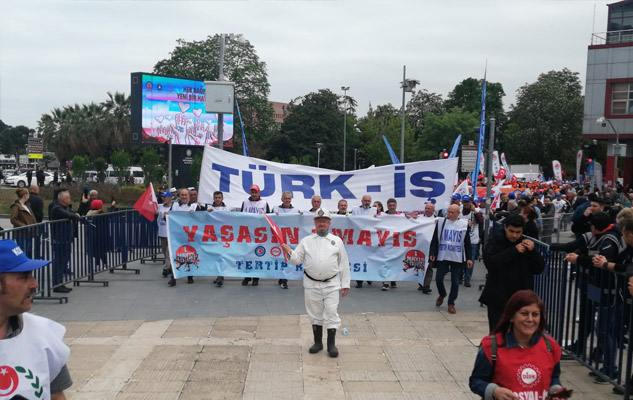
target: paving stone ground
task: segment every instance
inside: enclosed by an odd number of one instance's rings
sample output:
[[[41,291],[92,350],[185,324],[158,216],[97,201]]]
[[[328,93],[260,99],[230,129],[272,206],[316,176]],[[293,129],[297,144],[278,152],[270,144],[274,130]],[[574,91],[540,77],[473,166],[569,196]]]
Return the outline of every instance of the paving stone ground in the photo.
[[[213,278],[197,278],[193,286],[180,281],[175,288],[168,288],[160,273],[160,265],[135,263],[129,266],[142,269],[138,275],[124,272],[97,275],[97,279],[109,279],[109,287],[87,285],[75,286],[67,304],[39,301],[34,304],[33,312],[58,321],[68,327],[65,340],[71,349],[69,366],[75,385],[66,393],[70,400],[132,399],[136,400],[273,399],[423,399],[436,400],[479,399],[468,390],[468,381],[479,342],[487,333],[486,309],[479,307],[477,286],[484,281],[484,267],[478,262],[471,288],[461,287],[455,315],[448,314],[445,307],[435,308],[435,296],[424,296],[413,282],[398,282],[398,289],[381,292],[379,283],[359,289],[352,288],[349,296],[341,301],[341,319],[350,334],[336,337],[341,356],[331,359],[325,351],[315,355],[307,353],[312,341],[311,327],[306,315],[300,282],[290,281],[290,290],[281,290],[273,280],[262,280],[259,287],[241,286],[238,279],[228,279],[222,289],[211,284]],[[612,394],[610,385],[595,385],[587,375],[587,369],[574,361],[562,361],[563,383],[574,390],[574,399],[594,400],[623,398]]]

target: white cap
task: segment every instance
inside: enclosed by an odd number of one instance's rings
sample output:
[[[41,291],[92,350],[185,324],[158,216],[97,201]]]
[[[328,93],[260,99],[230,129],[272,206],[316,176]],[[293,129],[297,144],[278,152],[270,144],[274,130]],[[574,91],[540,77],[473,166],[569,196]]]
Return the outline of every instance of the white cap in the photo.
[[[331,219],[330,213],[327,209],[320,207],[322,208],[317,209],[315,213],[314,214],[314,219],[321,218],[326,218]]]

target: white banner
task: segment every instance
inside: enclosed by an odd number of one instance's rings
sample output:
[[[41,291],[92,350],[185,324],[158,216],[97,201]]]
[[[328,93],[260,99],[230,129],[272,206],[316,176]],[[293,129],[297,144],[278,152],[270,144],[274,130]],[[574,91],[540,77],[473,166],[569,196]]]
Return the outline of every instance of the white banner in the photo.
[[[436,203],[438,209],[448,206],[454,186],[453,182],[459,158],[414,162],[376,167],[369,169],[343,172],[300,165],[283,164],[239,155],[207,146],[204,151],[200,177],[199,202],[209,204],[213,203],[213,191],[223,191],[225,204],[230,207],[239,207],[250,195],[250,187],[254,184],[261,188],[261,197],[267,201],[271,207],[281,204],[281,192],[288,191],[293,194],[293,206],[300,210],[309,210],[311,206],[311,196],[320,195],[324,207],[334,212],[338,209],[337,204],[340,199],[347,199],[349,210],[361,203],[360,198],[366,194],[386,205],[387,198],[395,198],[398,203],[398,210],[408,211],[424,209],[424,203],[428,201]]]
[[[458,185],[453,193],[454,194],[458,194],[463,197],[465,195],[469,195],[470,193],[470,186],[468,182],[469,181],[465,179],[459,186]]]
[[[498,151],[494,150],[492,156],[492,175],[494,176],[498,176],[500,167],[500,163],[499,158]]]
[[[583,149],[579,150],[577,154],[576,165],[576,179],[579,184],[580,182],[580,178],[581,166],[583,154]]]
[[[594,160],[594,174],[596,187],[597,187],[602,190],[603,184],[603,172],[602,165],[598,162]]]
[[[169,245],[173,271],[176,278],[187,276],[214,276],[253,277],[300,280],[303,276],[302,265],[296,266],[285,261],[279,243],[275,238],[264,215],[236,212],[215,211],[211,212],[171,212],[168,217]],[[402,215],[383,215],[379,217],[332,215],[331,233],[341,238],[347,251],[353,280],[387,281],[416,281],[422,284],[428,261],[428,251],[435,227],[434,218],[406,218]],[[301,239],[311,234],[315,228],[313,217],[309,215],[283,214],[270,216],[279,227],[287,244],[295,249]]]
[[[506,161],[505,154],[503,153],[501,153],[500,158],[502,164],[506,172],[506,179],[510,179],[510,181],[513,177],[513,174],[512,174],[510,169]]]
[[[557,160],[553,160],[552,163],[553,170],[555,179],[559,181],[562,181],[562,168],[560,162]]]

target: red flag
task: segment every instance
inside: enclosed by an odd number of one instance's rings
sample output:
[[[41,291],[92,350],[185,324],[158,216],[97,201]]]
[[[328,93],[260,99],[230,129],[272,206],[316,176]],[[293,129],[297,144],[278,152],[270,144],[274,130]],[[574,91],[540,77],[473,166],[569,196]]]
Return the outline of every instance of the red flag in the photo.
[[[286,244],[282,233],[280,229],[272,220],[268,215],[264,214],[265,217],[271,227],[272,230],[275,237],[280,244]],[[282,249],[282,252],[284,256],[284,261],[287,261],[286,254]]]
[[[155,212],[157,211],[158,205],[157,199],[155,193],[153,189],[153,186],[150,182],[150,185],[143,194],[132,207],[136,210],[142,215],[149,220],[153,222],[155,218]]]

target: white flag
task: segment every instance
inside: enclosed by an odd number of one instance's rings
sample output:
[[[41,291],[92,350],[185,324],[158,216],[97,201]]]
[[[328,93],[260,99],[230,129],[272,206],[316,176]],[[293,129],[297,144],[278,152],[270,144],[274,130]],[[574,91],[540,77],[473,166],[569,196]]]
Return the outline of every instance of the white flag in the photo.
[[[553,160],[552,163],[554,174],[555,179],[559,181],[562,181],[562,168],[560,162],[557,160]]]

